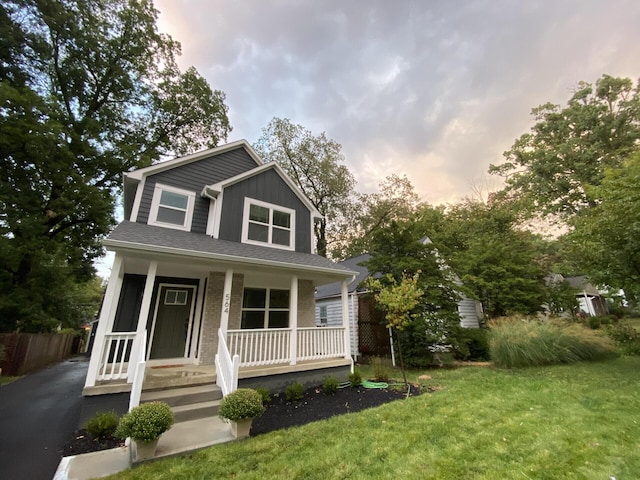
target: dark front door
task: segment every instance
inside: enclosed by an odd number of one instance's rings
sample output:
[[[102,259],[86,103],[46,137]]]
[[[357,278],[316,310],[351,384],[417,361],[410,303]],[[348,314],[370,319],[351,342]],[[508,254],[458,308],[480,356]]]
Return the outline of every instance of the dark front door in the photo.
[[[158,303],[150,355],[150,359],[185,357],[185,347],[189,326],[193,293],[193,289],[179,286],[161,286],[158,297]]]

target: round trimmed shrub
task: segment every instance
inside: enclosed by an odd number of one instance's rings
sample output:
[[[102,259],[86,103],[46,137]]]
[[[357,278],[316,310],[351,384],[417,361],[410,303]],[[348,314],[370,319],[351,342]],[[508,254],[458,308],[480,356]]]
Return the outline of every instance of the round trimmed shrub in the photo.
[[[150,442],[157,439],[166,431],[170,428],[174,420],[174,416],[168,404],[164,402],[152,402],[139,405],[123,416],[114,435],[121,438],[131,437],[134,441],[143,442]]]
[[[219,412],[220,417],[236,422],[251,419],[259,416],[263,414],[265,410],[262,395],[254,389],[240,388],[229,394],[221,400]]]

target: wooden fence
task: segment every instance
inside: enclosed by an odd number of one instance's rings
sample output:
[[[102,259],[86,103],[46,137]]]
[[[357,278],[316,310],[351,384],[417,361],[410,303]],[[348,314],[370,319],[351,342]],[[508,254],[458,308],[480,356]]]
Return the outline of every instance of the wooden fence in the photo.
[[[71,334],[38,334],[11,333],[7,334],[0,334],[0,345],[4,345],[4,360],[0,364],[3,375],[16,376],[25,374],[36,369],[56,362],[67,357],[72,354],[77,353],[79,345],[79,336]]]

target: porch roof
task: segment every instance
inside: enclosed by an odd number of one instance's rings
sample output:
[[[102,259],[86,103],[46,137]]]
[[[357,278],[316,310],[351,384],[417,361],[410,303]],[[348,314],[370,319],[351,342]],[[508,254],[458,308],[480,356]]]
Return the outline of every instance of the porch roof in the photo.
[[[299,270],[331,277],[336,278],[347,278],[355,276],[356,272],[319,255],[291,251],[217,239],[205,234],[200,234],[127,221],[122,221],[103,242],[104,246],[111,250],[145,252],[156,255],[162,254],[212,260],[220,262]]]

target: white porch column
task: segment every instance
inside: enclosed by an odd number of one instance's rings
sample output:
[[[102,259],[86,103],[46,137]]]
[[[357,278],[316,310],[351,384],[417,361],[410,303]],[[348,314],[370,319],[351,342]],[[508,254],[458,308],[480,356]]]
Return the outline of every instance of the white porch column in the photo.
[[[116,253],[107,286],[97,327],[90,359],[85,385],[85,387],[91,387],[95,386],[96,377],[100,366],[100,360],[103,355],[105,345],[105,334],[111,331],[115,316],[118,302],[122,286],[122,282],[124,271],[123,262],[123,258],[120,254]]]
[[[223,291],[222,305],[220,321],[220,328],[226,338],[226,336],[228,329],[229,319],[229,315],[231,300],[232,289],[233,273],[233,269],[227,269],[225,273],[225,277]]]
[[[298,319],[298,277],[294,275],[291,279],[290,292],[289,318],[290,338],[290,365],[296,365],[297,361],[297,343],[298,335],[297,337]]]
[[[152,297],[157,271],[157,261],[154,260],[150,262],[147,273],[146,279],[137,326],[135,343],[129,358],[133,360],[137,359],[141,342],[147,342],[144,333],[147,327],[147,322],[150,310]],[[147,348],[145,361],[149,358],[153,336],[153,332],[150,333],[149,342]],[[135,369],[133,368],[128,370],[133,374]]]
[[[347,280],[343,280],[341,286],[342,319],[342,323],[344,328],[344,346],[345,344],[344,358],[349,359],[351,358],[350,335],[349,309],[348,300],[348,284]]]

